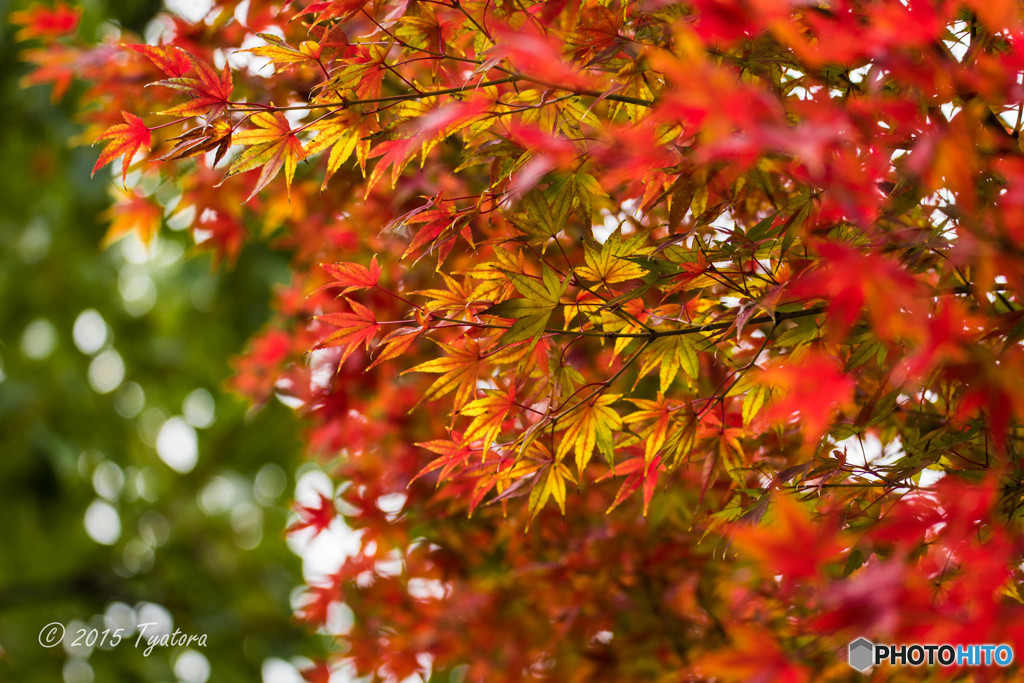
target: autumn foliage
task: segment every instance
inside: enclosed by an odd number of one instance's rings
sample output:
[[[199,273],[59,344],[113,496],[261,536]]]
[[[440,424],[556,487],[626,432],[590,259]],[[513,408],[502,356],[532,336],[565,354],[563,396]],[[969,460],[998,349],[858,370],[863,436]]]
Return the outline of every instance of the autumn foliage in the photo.
[[[1020,142],[1024,104],[1024,25],[1015,1],[639,1],[332,0],[313,2],[218,1],[202,23],[164,16],[156,45],[130,35],[93,46],[72,35],[74,12],[63,6],[20,13],[34,83],[86,82],[85,138],[104,144],[96,168],[116,160],[115,237],[135,227],[148,240],[162,214],[189,222],[198,244],[231,267],[247,239],[266,239],[291,256],[292,280],[276,294],[277,316],[237,362],[237,386],[259,404],[275,394],[289,398],[307,419],[309,453],[336,478],[337,494],[299,512],[293,532],[344,522],[361,533],[361,549],[309,594],[297,617],[321,627],[342,600],[356,617],[331,659],[310,670],[311,681],[342,662],[387,681],[429,670],[474,681],[815,680],[848,676],[844,646],[860,635],[882,642],[1010,643],[1024,655],[1020,522],[1024,475],[1019,456],[1024,415],[1024,155]],[[392,493],[407,496],[400,512],[380,503]],[[913,672],[950,677],[957,669]]]

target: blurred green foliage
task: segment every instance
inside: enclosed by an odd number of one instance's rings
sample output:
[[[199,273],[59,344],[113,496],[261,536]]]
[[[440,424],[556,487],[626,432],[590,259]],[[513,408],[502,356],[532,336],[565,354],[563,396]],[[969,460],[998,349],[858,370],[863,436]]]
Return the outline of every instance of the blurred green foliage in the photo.
[[[75,628],[109,628],[103,620],[132,622],[162,607],[183,633],[208,635],[206,647],[192,647],[206,658],[212,682],[257,681],[266,657],[292,658],[307,649],[309,636],[292,620],[289,595],[301,581],[298,558],[288,550],[283,537],[299,449],[297,426],[290,410],[275,402],[256,412],[225,390],[230,358],[267,319],[269,290],[287,274],[284,257],[252,245],[233,269],[212,269],[207,255],[194,255],[189,235],[166,230],[151,255],[131,240],[101,251],[102,217],[113,182],[107,172],[88,177],[97,151],[67,144],[79,132],[70,116],[76,94],[54,105],[46,88],[21,88],[18,81],[27,68],[18,62],[8,14],[26,3],[0,3],[0,183],[0,508],[0,680],[50,682],[202,680],[202,660],[175,647],[157,648],[146,658],[130,628],[117,648],[43,648],[37,640],[44,624],[62,622],[71,641]],[[108,18],[139,31],[159,7],[154,2],[84,3],[83,30],[95,30]],[[199,454],[194,468],[183,474],[167,465],[157,450],[187,458],[194,436]]]

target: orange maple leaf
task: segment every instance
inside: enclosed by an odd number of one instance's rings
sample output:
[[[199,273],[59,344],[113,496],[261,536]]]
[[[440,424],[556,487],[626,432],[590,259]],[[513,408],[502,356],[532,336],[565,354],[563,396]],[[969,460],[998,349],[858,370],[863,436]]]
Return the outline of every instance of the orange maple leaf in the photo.
[[[152,138],[150,130],[140,118],[130,113],[122,111],[122,116],[126,123],[114,125],[97,137],[96,141],[110,140],[100,155],[92,170],[92,174],[118,157],[123,157],[122,170],[122,183],[126,185],[126,176],[132,160],[140,148],[145,145],[148,151]]]
[[[110,225],[103,239],[102,243],[105,248],[130,232],[135,232],[143,243],[147,244],[151,243],[158,230],[161,223],[163,212],[162,208],[149,198],[131,191],[123,192],[117,190],[118,197],[115,202],[105,214],[105,218],[110,220]]]
[[[374,256],[368,268],[360,264],[354,263],[339,263],[331,264],[321,263],[320,265],[334,280],[319,289],[324,289],[338,287],[344,287],[341,294],[346,294],[350,292],[368,288],[375,286],[380,279],[381,269],[378,264],[376,255]]]
[[[465,442],[472,442],[478,439],[483,441],[482,451],[486,453],[500,432],[502,425],[508,414],[513,408],[517,407],[515,386],[511,385],[507,390],[484,390],[485,397],[472,401],[459,412],[463,415],[474,418],[466,429],[463,437]]]
[[[711,652],[699,658],[694,668],[699,679],[711,678],[722,681],[737,681],[765,683],[803,683],[810,680],[807,669],[790,661],[775,639],[768,632],[745,625],[737,625],[730,629],[730,644],[721,650]]]
[[[290,194],[290,186],[299,160],[303,159],[306,155],[301,142],[282,113],[261,112],[251,117],[251,121],[258,127],[252,129],[240,131],[233,136],[233,144],[246,145],[250,147],[242,152],[229,169],[226,178],[261,167],[261,171],[254,188],[246,201],[250,200],[272,180],[283,167],[285,171],[286,185]]]
[[[150,61],[168,76],[175,78],[183,76],[192,69],[192,63],[187,52],[180,48],[173,46],[156,46],[141,44],[127,45],[132,50],[147,57]]]
[[[349,313],[343,312],[326,314],[317,317],[317,320],[339,328],[313,348],[318,349],[336,347],[342,347],[342,354],[339,360],[339,369],[346,359],[362,344],[367,346],[380,327],[372,311],[356,301],[347,301],[353,312]]]
[[[440,344],[446,355],[423,363],[403,372],[441,373],[441,377],[434,381],[424,394],[420,402],[439,398],[457,389],[454,405],[457,410],[476,395],[477,385],[482,357],[478,340],[466,336],[463,348]]]
[[[423,468],[410,480],[410,484],[417,479],[430,472],[440,469],[437,482],[438,486],[456,468],[466,464],[473,455],[480,453],[479,449],[472,448],[463,439],[461,433],[453,432],[450,440],[446,439],[418,443],[414,444],[440,455]]]

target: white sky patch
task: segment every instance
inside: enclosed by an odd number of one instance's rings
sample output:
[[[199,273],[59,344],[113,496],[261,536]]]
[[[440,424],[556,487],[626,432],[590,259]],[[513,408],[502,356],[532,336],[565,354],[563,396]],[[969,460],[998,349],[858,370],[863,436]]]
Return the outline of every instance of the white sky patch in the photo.
[[[343,602],[334,602],[328,607],[326,623],[322,631],[328,634],[338,636],[343,636],[349,634],[355,622],[355,616],[351,608]]]
[[[268,45],[268,41],[256,35],[247,35],[237,50],[232,52],[228,58],[229,64],[235,69],[246,69],[251,75],[265,77],[269,77],[275,75],[275,69],[270,58],[243,51]],[[283,30],[276,26],[266,27],[264,32],[284,38]]]
[[[188,394],[183,402],[183,414],[186,420],[194,427],[201,429],[211,426],[215,419],[215,404],[214,399],[210,392],[203,388],[197,388]]]
[[[315,530],[308,528],[287,535],[287,543],[292,551],[303,559],[303,576],[307,583],[312,584],[324,583],[328,576],[336,572],[347,558],[358,553],[361,546],[361,533],[353,530],[346,524],[343,517],[339,515],[328,528],[314,536]],[[312,507],[319,507],[321,493],[329,498],[334,497],[334,484],[325,472],[314,467],[299,468],[294,496],[297,504]]]
[[[86,532],[93,541],[103,545],[112,545],[118,541],[121,535],[121,521],[117,510],[107,502],[100,500],[95,500],[89,505],[84,514],[84,524]]]
[[[169,418],[161,427],[156,438],[156,449],[159,456],[166,464],[176,471],[182,474],[190,472],[195,466],[198,459],[198,441],[195,429],[182,417],[177,416]]]
[[[263,661],[261,669],[262,683],[305,683],[303,678],[296,667],[287,661],[277,658],[269,658]]]
[[[442,600],[448,593],[445,584],[439,580],[435,579],[419,577],[413,577],[408,580],[407,587],[410,596],[418,600]]]
[[[226,512],[231,509],[241,498],[236,486],[231,479],[221,475],[215,475],[202,488],[197,497],[198,506],[207,516],[215,516]]]
[[[165,0],[165,5],[168,10],[193,23],[201,21],[207,16],[213,5],[212,0]]]
[[[118,388],[124,380],[125,374],[125,365],[120,355],[113,349],[106,349],[94,357],[88,368],[88,381],[93,390],[101,394],[106,394]]]
[[[209,662],[203,654],[195,650],[185,649],[176,658],[174,664],[174,674],[184,683],[205,683],[210,679],[211,667]]]
[[[873,467],[889,466],[905,454],[901,440],[897,438],[884,445],[880,441],[877,436],[869,433],[859,438],[855,436],[836,443],[836,448],[847,453],[847,462],[857,465]],[[881,478],[872,476],[868,471],[860,475],[869,480],[880,480]]]
[[[311,110],[289,110],[284,112],[283,111],[284,116],[289,123],[291,128],[294,129],[300,126],[303,120],[307,118]]]
[[[304,529],[288,536],[288,542],[293,551],[303,559],[302,574],[308,584],[321,584],[326,582],[328,577],[339,569],[346,559],[357,554],[361,546],[361,532],[351,530],[340,518],[333,521],[330,526],[313,538],[314,529]]]
[[[174,624],[172,615],[166,608],[161,605],[147,602],[143,602],[136,605],[135,609],[138,616],[138,625],[151,624],[145,628],[145,633],[146,637],[168,635],[172,633]]]
[[[20,348],[23,355],[31,360],[42,360],[50,356],[56,347],[57,343],[57,332],[52,322],[44,318],[39,318],[26,325],[20,339]]]
[[[602,209],[601,212],[604,217],[603,224],[594,224],[592,227],[592,233],[595,240],[599,243],[603,244],[619,227],[621,223],[625,218],[625,215],[617,216],[613,215],[606,209]]]
[[[274,504],[283,493],[287,484],[287,475],[281,467],[273,463],[268,463],[259,470],[255,478],[253,485],[254,498],[262,504],[268,506]]]
[[[945,476],[945,472],[926,468],[920,472],[919,486],[924,487],[931,487]]]
[[[124,474],[120,467],[115,463],[108,460],[99,464],[93,472],[92,480],[93,488],[99,496],[110,501],[115,501],[122,491],[124,484]]]
[[[377,507],[383,512],[388,515],[396,515],[401,512],[407,499],[406,493],[396,492],[380,496],[376,502]]]
[[[149,312],[156,303],[157,295],[156,286],[147,269],[141,265],[133,264],[126,264],[119,269],[118,288],[122,298],[122,303],[126,312],[135,317],[139,317]]]
[[[377,573],[383,576],[398,576],[403,572],[404,563],[401,554],[396,550],[391,550],[375,563],[374,567]]]
[[[330,386],[331,380],[336,370],[339,353],[337,348],[326,348],[311,351],[308,355],[308,360],[310,371],[310,385],[313,390],[324,389]]]
[[[242,0],[236,7],[234,13],[234,17],[240,24],[247,25],[247,17],[250,4],[250,0]]]

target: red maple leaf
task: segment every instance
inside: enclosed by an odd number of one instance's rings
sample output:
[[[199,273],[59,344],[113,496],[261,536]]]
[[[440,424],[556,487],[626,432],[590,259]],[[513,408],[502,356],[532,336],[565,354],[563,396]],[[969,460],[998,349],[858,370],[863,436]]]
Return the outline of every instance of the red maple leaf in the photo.
[[[176,76],[160,82],[160,84],[188,93],[191,99],[187,102],[160,112],[162,114],[183,117],[205,115],[209,121],[217,118],[227,109],[233,89],[233,80],[230,68],[226,65],[222,73],[218,74],[211,65],[188,52],[183,51],[195,70],[195,77]]]
[[[298,506],[298,511],[301,519],[289,526],[286,532],[293,533],[303,529],[310,528],[314,529],[314,537],[318,535],[323,531],[328,528],[337,515],[333,500],[320,493],[318,506]]]
[[[745,523],[734,525],[731,536],[733,542],[743,554],[758,562],[769,576],[782,575],[786,586],[795,581],[813,578],[819,575],[823,565],[842,556],[849,544],[839,533],[839,522],[831,516],[823,520],[813,520],[804,508],[789,496],[781,495],[774,500],[774,517],[770,522],[756,526]]]
[[[22,26],[15,36],[16,40],[23,41],[35,38],[53,38],[72,33],[77,27],[82,10],[79,6],[73,9],[63,2],[59,2],[51,9],[45,6],[37,4],[25,10],[12,12],[9,16],[11,23]]]
[[[342,599],[342,593],[340,587],[333,584],[321,586],[309,586],[299,614],[300,619],[312,624],[321,625],[326,623],[330,606],[334,603]]]
[[[331,669],[329,665],[326,661],[318,661],[311,666],[300,671],[303,679],[309,683],[330,683],[331,675]]]
[[[821,352],[813,351],[795,361],[784,361],[764,371],[758,380],[762,383],[773,386],[775,391],[783,395],[764,412],[764,419],[769,422],[787,421],[795,413],[800,414],[800,426],[807,444],[815,444],[832,423],[832,417],[838,408],[852,401],[855,382],[843,372],[837,360]]]

